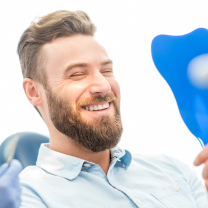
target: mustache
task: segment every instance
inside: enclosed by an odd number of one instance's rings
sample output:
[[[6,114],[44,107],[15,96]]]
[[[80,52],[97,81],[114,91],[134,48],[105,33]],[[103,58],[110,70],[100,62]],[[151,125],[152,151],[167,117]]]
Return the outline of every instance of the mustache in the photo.
[[[80,100],[77,102],[76,106],[78,109],[82,106],[87,105],[91,103],[100,102],[108,102],[115,101],[116,99],[116,97],[114,93],[112,92],[110,93],[109,93],[103,97],[99,95],[99,96],[88,98]]]

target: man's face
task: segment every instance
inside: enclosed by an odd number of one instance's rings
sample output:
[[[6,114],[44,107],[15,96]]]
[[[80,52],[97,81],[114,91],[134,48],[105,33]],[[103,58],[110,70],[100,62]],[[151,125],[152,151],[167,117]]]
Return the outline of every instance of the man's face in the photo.
[[[113,74],[112,63],[103,47],[98,44],[93,37],[89,36],[78,35],[71,37],[66,37],[58,38],[44,46],[44,51],[46,54],[46,67],[47,84],[46,95],[48,107],[48,113],[53,124],[57,130],[74,140],[81,145],[95,152],[103,151],[116,146],[120,139],[122,132],[122,127],[120,115],[120,91],[119,86]]]

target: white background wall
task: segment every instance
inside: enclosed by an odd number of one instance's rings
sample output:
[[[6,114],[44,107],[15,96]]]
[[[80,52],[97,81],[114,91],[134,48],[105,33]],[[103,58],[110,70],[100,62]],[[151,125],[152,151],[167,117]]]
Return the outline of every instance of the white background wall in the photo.
[[[176,157],[189,164],[198,174],[201,178],[202,165],[198,169],[192,165],[194,159],[202,149],[198,141],[190,132],[184,123],[180,116],[175,99],[168,85],[160,75],[153,63],[151,56],[151,42],[154,37],[160,34],[177,35],[182,35],[188,33],[197,28],[201,27],[208,28],[208,1],[197,0],[176,0],[172,1],[166,0],[102,0],[60,0],[56,1],[50,0],[0,0],[0,87],[1,91],[0,108],[0,143],[7,137],[14,133],[24,131],[31,131],[48,135],[48,131],[46,126],[34,108],[29,103],[24,94],[22,86],[22,78],[20,66],[16,51],[18,42],[22,33],[36,17],[42,16],[57,10],[82,10],[87,12],[97,27],[96,39],[106,48],[110,58],[114,61],[114,71],[121,88],[121,109],[124,132],[120,146],[138,154],[152,154],[163,153]]]

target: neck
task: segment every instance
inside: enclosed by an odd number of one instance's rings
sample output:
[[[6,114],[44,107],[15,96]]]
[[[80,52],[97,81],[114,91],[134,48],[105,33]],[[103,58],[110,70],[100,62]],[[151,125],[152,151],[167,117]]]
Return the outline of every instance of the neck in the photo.
[[[64,135],[60,135],[56,136],[50,135],[50,143],[49,148],[53,150],[61,153],[79,158],[87,161],[92,162],[99,165],[102,169],[107,176],[107,174],[110,164],[110,150],[106,150],[101,152],[96,153],[78,144],[73,140],[72,139],[67,137]]]

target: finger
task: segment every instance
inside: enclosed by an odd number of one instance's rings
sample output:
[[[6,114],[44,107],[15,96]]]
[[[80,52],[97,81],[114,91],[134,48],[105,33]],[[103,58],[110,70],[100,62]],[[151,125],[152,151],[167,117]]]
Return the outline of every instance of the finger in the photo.
[[[7,176],[12,178],[17,176],[21,171],[22,170],[22,166],[20,162],[19,161],[14,159],[15,160],[12,160],[6,172],[6,174]]]
[[[208,160],[206,160],[204,169],[203,169],[202,173],[202,177],[206,180],[208,179]]]
[[[206,162],[204,161],[208,159],[208,146],[207,144],[204,148],[198,155],[194,161],[193,165],[194,164],[196,166],[197,166],[203,163],[204,162]]]
[[[17,200],[15,202],[15,208],[16,208],[20,207],[21,203],[21,197],[19,196]]]
[[[9,164],[5,163],[4,164],[0,166],[0,177],[4,174],[8,167],[8,165]]]
[[[12,185],[15,187],[18,187],[20,183],[19,182],[19,177],[14,177],[16,178],[12,178],[14,179],[9,181],[12,181]]]
[[[208,193],[208,181],[205,181],[205,186]]]

